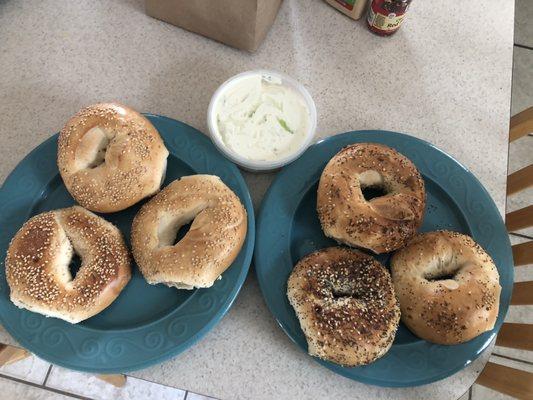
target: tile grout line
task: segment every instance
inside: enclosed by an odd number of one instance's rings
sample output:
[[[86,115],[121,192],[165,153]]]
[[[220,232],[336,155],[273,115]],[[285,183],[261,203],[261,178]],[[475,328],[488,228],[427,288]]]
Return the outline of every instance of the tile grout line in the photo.
[[[457,398],[457,400],[461,400],[465,395],[469,394],[469,392],[471,389],[471,388],[475,382],[462,394],[462,395]],[[470,400],[469,398],[468,400]]]
[[[0,378],[2,378],[33,387],[43,390],[52,392],[66,396],[82,400],[93,400],[90,398],[67,392],[57,389],[49,387],[34,383],[35,382],[26,381],[22,379],[6,375],[0,373]]]
[[[127,377],[131,377],[133,379],[143,381],[148,383],[158,385],[158,386],[167,387],[176,390],[182,391],[186,393],[187,395],[188,391],[188,390],[177,387],[170,385],[165,384],[155,381],[143,378],[140,378],[132,375],[126,374],[122,374]],[[186,397],[185,395],[184,400]]]
[[[47,372],[44,380],[42,384],[42,386],[46,386],[46,383],[48,379],[52,369],[53,365],[51,363],[50,365]]]
[[[516,43],[514,43],[514,46],[525,49],[532,50],[533,50],[533,47],[529,46]]]
[[[509,232],[510,235],[520,237],[520,238],[533,240],[533,237],[528,236],[523,234],[511,232]]]
[[[499,354],[494,352],[491,354],[497,357],[506,359],[522,363],[529,365],[533,365],[533,362],[517,358]]]
[[[205,394],[196,392],[192,392],[188,390],[187,391],[187,396],[190,392],[191,393],[202,396],[203,397],[213,400],[221,400],[220,398]],[[186,400],[186,399],[187,398],[183,399]]]
[[[192,392],[188,390],[186,390],[186,394],[183,400],[187,400],[189,393],[191,393],[196,394],[209,399],[216,400],[220,400],[219,398],[215,397],[209,395],[196,392]]]

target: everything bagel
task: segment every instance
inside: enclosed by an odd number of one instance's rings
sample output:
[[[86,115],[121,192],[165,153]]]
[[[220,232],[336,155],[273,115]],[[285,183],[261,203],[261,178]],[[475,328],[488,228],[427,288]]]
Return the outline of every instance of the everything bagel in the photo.
[[[287,294],[290,303],[295,310],[308,343],[308,351],[311,355],[346,366],[364,365],[372,362],[386,353],[392,345],[400,318],[400,311],[389,274],[383,266],[372,257],[360,251],[341,247],[331,247],[307,255],[297,263],[289,278]]]
[[[438,231],[416,235],[407,246],[394,254],[391,263],[391,274],[400,303],[402,320],[409,329],[418,336],[431,342],[450,345],[465,342],[494,327],[498,315],[500,291],[499,274],[491,257],[470,237],[456,232]]]
[[[345,147],[328,162],[320,178],[317,196],[317,212],[325,235],[347,245],[369,249],[376,253],[390,252],[403,246],[416,232],[422,222],[425,206],[425,193],[424,182],[419,172],[411,161],[393,149],[384,145],[369,143],[359,143]],[[365,198],[366,189],[377,191],[379,195],[370,199]]]

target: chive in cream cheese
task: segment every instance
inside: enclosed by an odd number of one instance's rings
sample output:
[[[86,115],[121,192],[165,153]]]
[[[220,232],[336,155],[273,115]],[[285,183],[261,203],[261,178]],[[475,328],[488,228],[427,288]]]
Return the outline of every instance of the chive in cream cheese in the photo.
[[[273,76],[258,73],[244,77],[235,82],[223,92],[213,110],[215,115],[218,134],[226,147],[234,152],[247,159],[261,161],[274,161],[282,159],[297,151],[305,140],[310,126],[310,112],[302,95],[287,85],[283,85],[281,79]]]

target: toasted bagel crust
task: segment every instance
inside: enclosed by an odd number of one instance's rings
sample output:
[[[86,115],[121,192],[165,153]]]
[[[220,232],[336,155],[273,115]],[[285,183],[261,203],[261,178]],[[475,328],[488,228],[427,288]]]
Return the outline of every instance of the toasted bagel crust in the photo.
[[[128,252],[121,234],[117,228],[102,218],[78,206],[46,212],[33,217],[24,224],[12,240],[8,250],[5,264],[7,281],[9,285],[11,301],[19,307],[53,317],[60,318],[72,323],[76,323],[95,315],[112,303],[130,279],[130,262]],[[82,265],[73,280],[69,270],[69,264],[74,251],[81,257]]]
[[[416,235],[407,246],[394,254],[391,263],[392,277],[400,303],[403,323],[416,335],[433,343],[452,345],[467,341],[494,327],[498,314],[500,293],[499,274],[491,257],[470,237],[456,232],[438,231]]]
[[[58,155],[57,160],[59,171],[67,189],[78,203],[89,210],[100,212],[113,212],[122,210],[159,191],[166,169],[166,163],[168,152],[157,130],[144,116],[125,106],[114,103],[103,103],[84,108],[69,120],[60,133],[58,141]]]
[[[369,249],[376,253],[390,252],[403,246],[416,232],[422,223],[425,206],[425,193],[424,182],[419,172],[411,161],[395,150],[384,145],[371,143],[359,143],[345,147],[328,162],[320,178],[317,196],[317,210],[324,234],[346,245]],[[363,194],[364,187],[378,187],[384,189],[385,195],[366,200]]]
[[[311,355],[346,366],[354,366],[368,364],[385,354],[391,346],[400,320],[400,311],[389,274],[383,266],[372,257],[357,250],[338,247],[331,247],[307,255],[297,263],[289,278],[287,295],[291,304],[295,310],[308,343],[308,350]]]
[[[210,175],[192,175],[174,181],[143,206],[134,219],[132,227],[132,247],[134,257],[146,280],[152,284],[160,283],[187,289],[211,286],[214,282],[232,263],[237,256],[245,239],[247,228],[246,212],[239,199],[218,177]],[[192,221],[190,229],[181,240],[174,244],[174,239],[179,228]]]

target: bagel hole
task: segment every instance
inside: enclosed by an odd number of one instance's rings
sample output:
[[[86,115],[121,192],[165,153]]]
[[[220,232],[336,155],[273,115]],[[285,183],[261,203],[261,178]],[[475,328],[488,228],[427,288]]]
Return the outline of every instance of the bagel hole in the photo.
[[[456,274],[447,274],[445,275],[444,275],[427,279],[427,280],[431,281],[448,280],[454,280],[456,276]]]
[[[105,156],[107,149],[107,144],[106,146],[98,149],[94,159],[88,166],[87,168],[89,169],[93,169],[101,165],[105,162]]]
[[[81,257],[74,251],[68,266],[71,276],[71,280],[73,280],[81,267],[82,264]]]
[[[347,283],[343,284],[341,283],[335,285],[331,284],[331,291],[333,299],[352,298],[358,298],[361,296],[360,295],[351,284]]]
[[[388,193],[387,189],[383,186],[382,185],[376,186],[378,185],[372,185],[374,186],[370,186],[362,187],[361,189],[363,196],[366,201],[369,201],[375,198],[386,196]]]
[[[178,228],[178,230],[174,239],[172,245],[174,245],[184,238],[188,231],[189,231],[193,221],[189,221],[189,222],[185,224]]]
[[[375,198],[382,197],[388,194],[390,191],[385,182],[385,180],[381,173],[375,170],[368,170],[363,172],[358,175],[358,179],[361,191],[363,196],[366,201],[369,201]]]
[[[194,220],[197,216],[205,207],[205,205],[201,205],[194,209],[190,210],[184,214],[178,216],[168,215],[161,217],[159,221],[158,233],[159,247],[173,246],[183,239],[189,231]]]
[[[425,279],[430,282],[448,280],[455,280],[458,272],[459,272],[460,268],[456,268],[455,270],[450,271],[443,270],[445,271],[439,271],[436,273],[426,273],[424,276]]]
[[[87,131],[82,137],[76,150],[76,159],[80,169],[94,169],[105,163],[105,156],[111,140],[107,132],[103,128],[96,126]]]
[[[344,291],[334,290],[332,291],[332,295],[334,299],[351,298],[357,298],[354,293]]]
[[[166,223],[160,222],[158,235],[159,239],[159,247],[172,246],[176,244],[185,237],[191,226],[194,219],[194,216],[192,219],[188,219],[184,221],[171,221]]]

